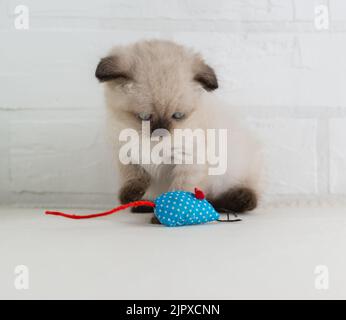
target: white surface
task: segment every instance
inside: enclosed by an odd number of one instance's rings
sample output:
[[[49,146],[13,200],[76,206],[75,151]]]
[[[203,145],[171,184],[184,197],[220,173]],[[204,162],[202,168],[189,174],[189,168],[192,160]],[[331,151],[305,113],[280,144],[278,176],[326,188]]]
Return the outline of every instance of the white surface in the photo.
[[[161,38],[174,40],[200,50],[216,71],[220,81],[219,94],[235,105],[241,106],[248,117],[255,120],[258,135],[264,138],[268,167],[267,174],[270,192],[295,198],[308,196],[327,197],[329,193],[346,195],[345,172],[344,140],[345,130],[336,121],[345,121],[346,92],[345,88],[346,50],[346,2],[342,0],[219,0],[215,3],[207,0],[99,0],[27,1],[30,17],[30,27],[27,31],[14,29],[15,9],[19,2],[11,0],[0,0],[0,7],[0,136],[0,201],[1,205],[42,206],[101,206],[113,203],[118,181],[109,164],[110,157],[102,137],[104,107],[101,88],[93,75],[99,59],[114,45],[127,43],[145,38]],[[320,31],[315,28],[315,5],[329,5],[330,29]]]
[[[43,215],[43,209],[0,209],[0,298],[26,299],[31,298],[144,298],[148,299],[189,298],[346,298],[346,207],[262,208],[255,213],[244,216],[244,221],[231,224],[223,223],[177,228],[170,228],[149,224],[150,215],[132,214],[125,212],[98,219],[76,221]],[[17,291],[14,286],[14,268],[18,265],[26,265],[29,269],[29,290]],[[315,288],[315,267],[323,264],[329,268],[329,290],[319,290]]]

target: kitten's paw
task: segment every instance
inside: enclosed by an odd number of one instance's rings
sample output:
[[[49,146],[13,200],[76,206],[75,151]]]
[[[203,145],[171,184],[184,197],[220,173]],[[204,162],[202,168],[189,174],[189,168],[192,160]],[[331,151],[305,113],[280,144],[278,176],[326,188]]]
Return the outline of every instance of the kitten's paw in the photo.
[[[150,222],[152,223],[150,224],[162,224],[160,222],[155,215],[153,215]]]
[[[135,180],[126,183],[120,190],[119,195],[119,199],[122,205],[133,201],[141,200],[146,190],[146,186],[143,182]]]
[[[227,191],[216,198],[210,200],[211,203],[217,211],[223,209],[233,211],[237,213],[241,213],[255,209],[257,207],[258,199],[257,195],[254,190],[246,187],[235,187],[237,188],[232,188]]]
[[[137,207],[133,207],[131,208],[131,212],[136,213],[152,213],[154,212],[154,208],[149,206],[139,206]]]

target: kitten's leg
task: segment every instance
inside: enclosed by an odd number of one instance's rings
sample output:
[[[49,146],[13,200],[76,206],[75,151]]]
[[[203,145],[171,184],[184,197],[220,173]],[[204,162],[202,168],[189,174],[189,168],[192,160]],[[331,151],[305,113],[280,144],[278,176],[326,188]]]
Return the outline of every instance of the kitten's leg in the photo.
[[[136,206],[138,207],[133,207],[131,208],[131,212],[136,213],[153,213],[154,211],[153,207],[145,206]]]
[[[172,171],[172,182],[169,188],[170,191],[178,190],[182,190],[187,191],[194,192],[194,188],[197,187],[205,191],[205,182],[207,175],[207,167],[203,165],[192,165],[180,164],[175,166],[175,167]]]
[[[123,177],[125,181],[119,192],[119,199],[122,204],[124,204],[138,200],[142,200],[142,198],[148,188],[150,184],[150,177],[148,173],[144,169],[137,165],[126,165],[122,171]],[[132,212],[153,212],[153,207],[141,206],[137,207],[130,208]]]
[[[181,190],[193,192],[195,187],[203,188],[202,182],[206,176],[205,171],[205,167],[200,165],[189,165],[179,164],[172,169],[171,174],[172,181],[169,187],[169,191]],[[154,215],[151,220],[151,224],[160,224],[160,221]]]
[[[241,213],[255,209],[257,206],[258,201],[258,197],[256,193],[253,189],[246,187],[233,187],[220,195],[214,198],[207,200],[212,204],[216,211],[224,209],[232,211],[237,213]]]
[[[151,219],[151,224],[162,224],[160,222],[154,214]]]

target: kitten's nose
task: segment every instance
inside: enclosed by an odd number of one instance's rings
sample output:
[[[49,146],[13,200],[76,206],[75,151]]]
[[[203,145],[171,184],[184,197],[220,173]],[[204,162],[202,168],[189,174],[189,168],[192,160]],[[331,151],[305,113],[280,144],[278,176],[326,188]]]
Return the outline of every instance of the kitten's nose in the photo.
[[[155,136],[165,136],[168,134],[169,134],[170,125],[170,121],[166,119],[162,118],[159,118],[156,120],[151,121],[150,125],[151,133]]]

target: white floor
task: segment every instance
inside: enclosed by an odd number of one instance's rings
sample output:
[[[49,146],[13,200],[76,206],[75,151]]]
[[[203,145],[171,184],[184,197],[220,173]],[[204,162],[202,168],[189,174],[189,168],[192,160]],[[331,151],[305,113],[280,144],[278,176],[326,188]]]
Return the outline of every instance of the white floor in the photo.
[[[223,299],[244,298],[346,298],[346,207],[310,207],[300,208],[282,207],[278,208],[263,208],[254,213],[245,216],[242,222],[232,223],[218,223],[199,226],[172,228],[149,224],[150,215],[124,212],[107,217],[90,220],[72,220],[44,215],[41,209],[0,209],[0,298],[30,299],[35,298],[77,298],[152,299],[219,298]],[[18,265],[26,265],[29,271],[29,288],[25,290],[16,290],[14,283],[16,277],[14,269]],[[320,265],[328,267],[329,289],[316,289],[319,275],[315,275],[315,268]]]

